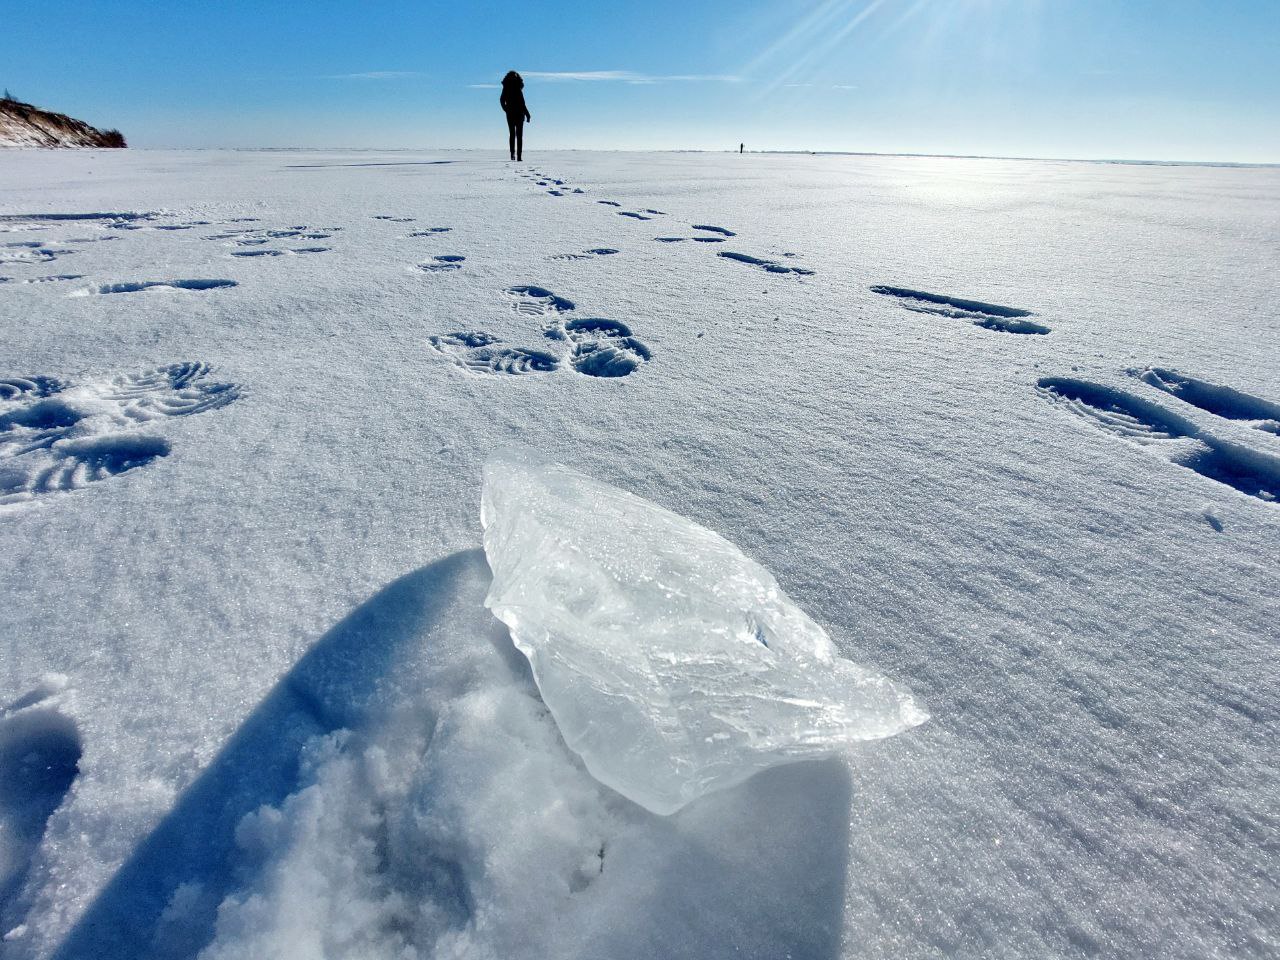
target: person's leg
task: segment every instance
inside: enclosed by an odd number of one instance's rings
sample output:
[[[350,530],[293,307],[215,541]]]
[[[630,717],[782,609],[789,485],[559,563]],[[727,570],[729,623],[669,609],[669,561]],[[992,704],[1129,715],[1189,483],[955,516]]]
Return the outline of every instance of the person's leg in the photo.
[[[523,127],[524,123],[523,119],[517,119],[515,127],[516,159],[522,161],[523,135]]]
[[[509,149],[511,160],[516,160],[517,125],[515,120],[510,116],[508,117],[509,137]]]

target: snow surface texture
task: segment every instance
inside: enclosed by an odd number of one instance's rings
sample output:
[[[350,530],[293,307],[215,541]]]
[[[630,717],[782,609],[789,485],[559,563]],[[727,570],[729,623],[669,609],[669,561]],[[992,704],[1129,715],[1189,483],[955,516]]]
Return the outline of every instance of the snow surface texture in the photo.
[[[514,644],[528,657],[540,692],[567,743],[599,780],[652,812],[668,815],[708,792],[736,785],[760,770],[788,761],[825,756],[853,743],[891,736],[928,719],[909,694],[881,675],[838,657],[827,633],[784,595],[771,575],[719,535],[633,495],[556,465],[507,454],[486,464],[481,519],[493,583],[485,604],[509,627]]]
[[[153,437],[169,450],[129,469],[33,495],[5,507],[0,523],[0,886],[3,960],[231,956],[792,958],[1275,957],[1279,904],[1277,759],[1280,506],[1264,498],[1280,439],[1266,426],[1280,400],[1280,171],[902,158],[564,153],[516,167],[485,153],[10,151],[0,155],[0,326],[7,442],[34,428],[32,406],[59,398],[82,432],[2,462],[26,475],[64,439]],[[494,451],[524,446],[724,534],[829,633],[841,657],[874,666],[928,703],[932,719],[907,734],[850,748],[850,758],[773,768],[661,818],[601,786],[562,741],[505,629],[482,607],[491,583],[479,546],[481,469]],[[183,390],[234,384],[234,400],[185,417]],[[626,375],[602,377],[573,364],[608,349]],[[175,363],[208,372],[185,387],[164,383]],[[234,257],[239,250],[327,247],[323,253]],[[160,387],[120,399],[117,377]]]

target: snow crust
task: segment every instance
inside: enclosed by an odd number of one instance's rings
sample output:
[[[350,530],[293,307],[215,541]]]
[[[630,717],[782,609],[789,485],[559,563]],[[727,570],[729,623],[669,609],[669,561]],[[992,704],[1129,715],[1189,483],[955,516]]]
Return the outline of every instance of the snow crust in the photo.
[[[482,512],[485,548],[495,578],[485,603],[510,629],[515,645],[529,658],[540,691],[568,745],[600,781],[655,813],[669,814],[710,791],[733,786],[758,771],[783,762],[824,756],[852,743],[891,736],[928,719],[909,693],[883,676],[840,657],[823,629],[790,601],[770,573],[717,534],[627,492],[563,467],[509,454],[491,460],[485,467]]]
[[[1280,170],[879,157],[560,153],[518,167],[484,152],[15,151],[0,152],[0,389],[11,500],[0,517],[0,949],[3,960],[152,960],[214,956],[621,958],[1270,958],[1280,953],[1278,660],[1280,522],[1277,420]],[[491,586],[478,513],[484,463],[517,444],[718,532],[768,569],[783,592],[827,630],[841,658],[874,666],[929,704],[931,722],[824,760],[780,765],[661,817],[599,783],[565,742],[508,630],[482,604]]]

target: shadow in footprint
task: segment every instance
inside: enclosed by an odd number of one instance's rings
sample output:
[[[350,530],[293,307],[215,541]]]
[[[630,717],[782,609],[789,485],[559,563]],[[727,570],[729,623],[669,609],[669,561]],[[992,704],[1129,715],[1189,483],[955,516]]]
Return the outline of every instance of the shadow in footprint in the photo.
[[[1075,378],[1045,377],[1038,381],[1037,390],[1044,398],[1056,403],[1076,415],[1113,434],[1139,442],[1166,440],[1190,437],[1196,430],[1190,422],[1165,410],[1156,404],[1115,389]]]
[[[472,373],[490,375],[526,375],[552,372],[558,368],[559,362],[556,357],[546,352],[517,347],[482,346],[456,355],[452,358],[462,368]]]
[[[20,922],[15,905],[50,817],[62,802],[78,773],[82,745],[75,723],[54,705],[44,705],[54,690],[36,689],[0,712],[0,854],[0,921],[6,931]]]
[[[584,375],[603,378],[618,378],[628,376],[652,358],[651,351],[643,342],[634,337],[627,324],[603,318],[584,318],[576,317],[543,331],[548,338],[568,341],[573,345],[567,362],[574,370]]]
[[[1207,449],[1201,449],[1185,455],[1178,455],[1172,458],[1174,462],[1247,495],[1271,503],[1280,502],[1280,459],[1235,445],[1205,438]]]
[[[1252,497],[1271,503],[1280,501],[1280,458],[1218,439],[1158,405],[1116,389],[1071,378],[1047,377],[1038,381],[1037,389],[1041,396],[1109,433],[1152,447],[1165,448],[1169,461]]]
[[[466,257],[459,255],[437,255],[432,258],[434,262],[417,264],[416,269],[423,272],[442,272],[459,270]]]
[[[651,353],[645,345],[635,338],[627,337],[586,341],[575,345],[572,351],[569,362],[576,371],[587,376],[606,378],[618,378],[628,376],[651,359]]]
[[[520,285],[507,288],[504,292],[513,299],[513,308],[519,315],[537,318],[552,317],[575,309],[574,302],[555,294],[548,289],[533,285]]]
[[[73,293],[72,296],[100,295],[149,291],[178,290],[203,291],[237,286],[237,282],[229,279],[180,279],[176,280],[125,282],[103,284]]]
[[[807,268],[790,266],[781,264],[746,254],[721,250],[717,255],[722,258],[758,267],[770,273],[783,274],[791,274],[803,276],[811,276],[816,272]]]
[[[399,578],[375,594],[324,635],[276,685],[227,742],[220,753],[178,799],[170,812],[117,872],[54,955],[57,960],[137,960],[158,955],[193,956],[211,939],[217,906],[238,881],[232,869],[236,829],[243,817],[265,805],[277,805],[298,788],[300,749],[314,736],[365,726],[383,709],[386,686],[394,684],[393,667],[477,579],[487,583],[488,569],[482,550],[458,552]],[[180,921],[160,927],[167,907],[180,887],[191,893]]]
[[[991,330],[1019,334],[1045,335],[1051,333],[1051,328],[1027,318],[1034,314],[1026,310],[892,286],[877,285],[870,287],[871,292],[898,299],[903,307],[916,312],[933,314],[956,319],[965,319],[980,327]]]
[[[149,464],[171,453],[171,445],[161,437],[135,433],[121,433],[87,437],[61,441],[53,448],[57,455],[57,460],[33,476],[20,473],[0,474],[0,504],[21,502],[51,493],[72,491]]]
[[[1280,404],[1257,397],[1229,387],[1192,377],[1171,369],[1152,367],[1141,371],[1131,370],[1130,374],[1176,398],[1222,418],[1246,422],[1257,429],[1280,435]]]
[[[500,339],[484,331],[468,331],[436,335],[429,338],[431,347],[470,373],[492,375],[522,375],[552,372],[559,367],[559,360],[549,353],[517,347],[498,346]]]
[[[203,362],[179,362],[101,381],[90,381],[73,390],[51,377],[0,379],[0,397],[7,409],[0,417],[0,507],[27,502],[50,493],[72,491],[149,464],[171,452],[170,443],[162,437],[126,429],[130,421],[139,423],[197,414],[220,408],[240,398],[241,388],[233,383],[205,382],[212,369]],[[95,432],[85,433],[79,425],[110,409],[109,419],[99,416]]]

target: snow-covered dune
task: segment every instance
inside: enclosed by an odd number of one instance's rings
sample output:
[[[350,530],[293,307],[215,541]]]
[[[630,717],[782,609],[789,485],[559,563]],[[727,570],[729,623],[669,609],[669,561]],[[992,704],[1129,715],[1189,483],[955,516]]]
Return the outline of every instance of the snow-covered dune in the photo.
[[[86,152],[0,155],[0,907],[0,957],[8,958],[331,957],[1266,957],[1278,952],[1276,646],[1280,609],[1279,170],[864,157],[558,153],[518,166],[478,152]],[[564,741],[507,629],[482,605],[490,585],[479,516],[483,463],[522,450],[624,489],[724,536],[764,568],[849,659],[903,684],[930,713],[928,723],[827,759],[777,767],[660,817],[596,782]]]
[[[126,146],[125,138],[116,130],[99,130],[82,121],[6,97],[0,98],[0,147],[65,147],[122,148]]]

